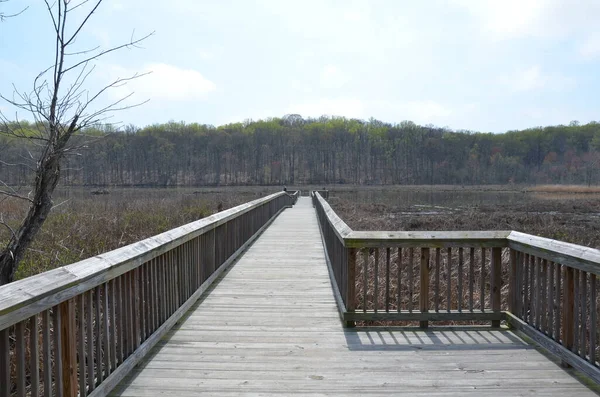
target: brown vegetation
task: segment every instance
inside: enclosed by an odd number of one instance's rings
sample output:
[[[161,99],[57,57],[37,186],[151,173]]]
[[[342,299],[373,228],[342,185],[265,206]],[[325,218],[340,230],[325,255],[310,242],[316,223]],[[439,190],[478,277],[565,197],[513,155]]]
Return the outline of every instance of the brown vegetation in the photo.
[[[55,200],[56,205],[33,244],[27,251],[16,275],[17,280],[23,278],[109,251],[216,213],[219,208],[226,209],[254,199],[267,192],[263,189],[236,189],[235,192],[213,189],[208,190],[172,189],[120,189],[112,191],[106,195],[93,195],[87,190],[65,190],[60,192]],[[24,202],[8,198],[0,203],[0,212],[8,224],[16,224],[27,209]],[[10,231],[4,227],[0,232],[0,244],[8,240]]]

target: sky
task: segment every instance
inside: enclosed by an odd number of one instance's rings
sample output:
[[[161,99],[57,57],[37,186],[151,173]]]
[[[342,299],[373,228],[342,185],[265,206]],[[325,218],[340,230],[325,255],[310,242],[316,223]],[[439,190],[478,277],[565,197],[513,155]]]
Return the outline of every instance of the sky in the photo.
[[[155,32],[140,48],[123,50],[98,59],[86,86],[92,93],[117,78],[152,71],[127,85],[107,91],[98,106],[131,94],[129,105],[150,100],[144,105],[115,114],[111,121],[140,126],[171,121],[217,125],[296,114],[306,117],[330,115],[398,123],[405,120],[459,130],[497,132],[541,126],[598,120],[600,81],[600,0],[429,0],[425,1],[393,0],[354,1],[350,0],[104,0],[80,35],[75,47],[81,50],[98,46],[105,48],[125,43],[131,38]],[[11,0],[0,5],[5,15],[29,7],[20,15],[0,23],[0,94],[11,96],[15,86],[20,92],[31,90],[34,77],[53,62],[54,41],[51,20],[42,0]],[[27,119],[31,117],[0,101],[0,109],[5,115]],[[73,15],[72,29],[85,10]]]

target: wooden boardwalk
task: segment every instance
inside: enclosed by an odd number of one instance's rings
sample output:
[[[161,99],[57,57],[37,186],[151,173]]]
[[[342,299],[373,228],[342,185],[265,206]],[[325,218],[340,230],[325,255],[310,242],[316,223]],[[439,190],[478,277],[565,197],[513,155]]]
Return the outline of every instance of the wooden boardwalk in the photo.
[[[113,392],[114,396],[163,396],[310,395],[390,395],[425,396],[447,395],[500,396],[532,395],[557,396],[583,396],[596,395],[575,377],[510,331],[491,331],[487,328],[420,330],[396,328],[343,329],[339,319],[332,291],[315,214],[309,198],[300,198],[295,207],[284,211],[246,253],[192,309]]]

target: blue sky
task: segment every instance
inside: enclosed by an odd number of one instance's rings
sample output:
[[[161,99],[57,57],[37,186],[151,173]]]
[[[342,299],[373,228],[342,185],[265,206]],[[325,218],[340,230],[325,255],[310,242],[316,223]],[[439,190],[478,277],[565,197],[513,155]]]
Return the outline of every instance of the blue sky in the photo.
[[[76,45],[80,48],[116,45],[128,40],[135,28],[136,37],[155,30],[142,49],[126,50],[101,58],[87,86],[91,91],[114,79],[149,70],[153,73],[108,93],[103,100],[108,102],[134,91],[131,103],[150,99],[144,106],[116,114],[113,120],[140,126],[172,120],[220,125],[225,123],[282,116],[293,112],[305,116],[335,115],[367,119],[371,117],[395,123],[405,120],[451,128],[498,132],[529,127],[599,120],[600,0],[505,0],[499,1],[471,0],[422,1],[280,0],[235,1],[173,0],[105,0]],[[33,78],[53,61],[52,24],[41,0],[13,0],[0,4],[5,14],[29,6],[25,13],[0,24],[0,93],[11,96],[13,83],[20,91],[31,90]],[[0,109],[9,116],[15,113],[7,103],[0,103]]]

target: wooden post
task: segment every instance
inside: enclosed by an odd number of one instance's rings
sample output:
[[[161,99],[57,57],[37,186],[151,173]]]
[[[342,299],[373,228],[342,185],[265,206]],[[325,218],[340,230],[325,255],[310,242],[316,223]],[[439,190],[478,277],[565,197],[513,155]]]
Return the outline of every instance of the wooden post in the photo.
[[[491,277],[491,291],[492,309],[495,313],[499,313],[501,310],[501,262],[502,248],[496,247],[492,249]],[[493,320],[491,326],[496,328],[500,327],[500,320]]]
[[[347,249],[347,263],[348,267],[347,278],[346,282],[347,282],[346,309],[347,312],[354,312],[356,307],[356,295],[355,282],[356,270],[356,248]],[[344,323],[346,327],[353,327],[357,324],[353,321],[348,321]]]
[[[429,272],[430,252],[429,248],[421,248],[420,280],[420,309],[421,313],[427,313],[429,304]],[[420,323],[420,328],[428,328],[428,321],[423,319]]]
[[[63,388],[62,395],[65,397],[76,397],[78,394],[77,366],[76,320],[75,315],[75,297],[64,302],[59,305],[60,326],[61,349],[62,373],[62,384]]]
[[[574,339],[574,303],[575,299],[574,288],[574,269],[570,267],[565,266],[564,294],[563,309],[562,334],[563,340],[563,345],[567,350],[572,350]],[[566,362],[562,360],[562,366],[567,368],[571,366]]]

